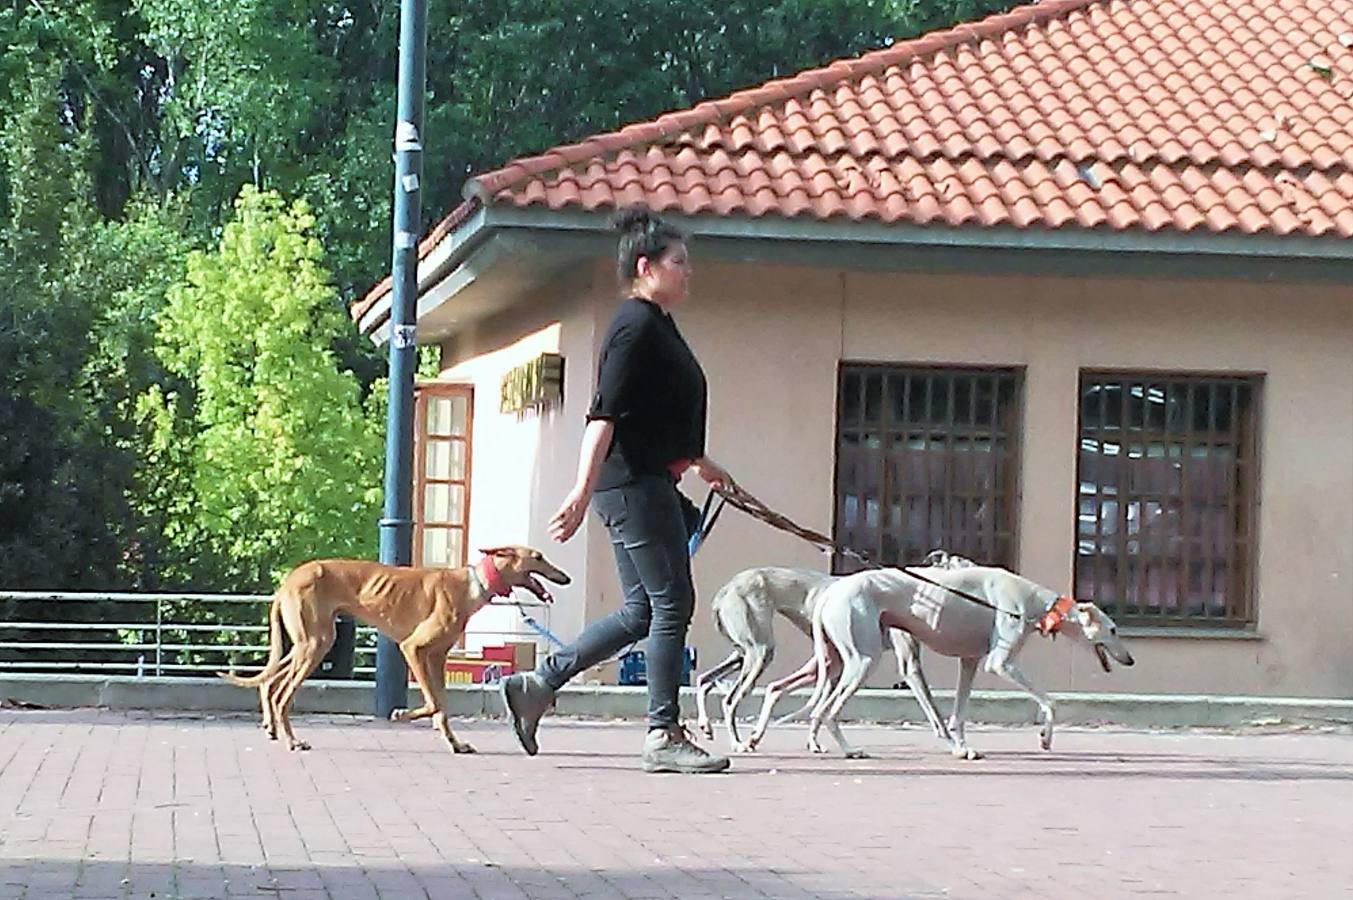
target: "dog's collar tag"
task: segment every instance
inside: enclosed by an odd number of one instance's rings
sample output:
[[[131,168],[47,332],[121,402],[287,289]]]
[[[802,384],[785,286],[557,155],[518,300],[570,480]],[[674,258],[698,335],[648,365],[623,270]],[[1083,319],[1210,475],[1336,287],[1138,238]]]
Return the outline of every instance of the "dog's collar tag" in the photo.
[[[484,556],[479,561],[476,572],[490,597],[503,597],[511,593],[511,586],[507,584],[502,575],[494,563],[491,556]]]
[[[1075,600],[1069,596],[1062,596],[1057,599],[1040,620],[1038,626],[1039,632],[1045,636],[1056,636],[1063,622],[1075,605]]]

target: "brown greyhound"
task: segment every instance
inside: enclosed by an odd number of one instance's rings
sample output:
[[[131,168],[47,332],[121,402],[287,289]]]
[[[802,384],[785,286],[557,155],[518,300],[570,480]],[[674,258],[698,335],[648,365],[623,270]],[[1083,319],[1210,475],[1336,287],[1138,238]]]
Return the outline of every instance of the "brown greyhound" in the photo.
[[[396,567],[368,561],[340,559],[310,561],[297,566],[283,580],[272,601],[269,615],[270,653],[263,671],[247,679],[228,673],[217,673],[235,686],[259,688],[263,727],[274,740],[280,727],[291,750],[308,750],[309,745],[294,738],[289,719],[289,708],[301,684],[318,665],[335,640],[335,616],[344,612],[375,628],[398,643],[410,671],[422,692],[424,704],[416,710],[395,710],[390,719],[405,722],[429,717],[455,753],[473,753],[474,747],[455,738],[447,721],[444,666],[449,650],[459,641],[471,616],[497,596],[507,596],[515,586],[525,588],[547,603],[553,599],[536,575],[563,586],[571,582],[568,575],[547,561],[539,551],[521,545],[485,549],[477,566],[453,569]],[[282,629],[292,641],[292,649],[282,653]]]

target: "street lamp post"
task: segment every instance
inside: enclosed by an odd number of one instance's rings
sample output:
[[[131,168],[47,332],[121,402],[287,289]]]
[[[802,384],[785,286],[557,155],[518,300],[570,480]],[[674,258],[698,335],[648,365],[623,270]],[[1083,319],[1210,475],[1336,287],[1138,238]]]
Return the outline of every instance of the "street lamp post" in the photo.
[[[384,493],[384,515],[380,522],[380,562],[405,566],[412,563],[412,495],[413,386],[416,361],[415,310],[417,291],[417,242],[421,229],[421,195],[424,106],[426,75],[426,0],[401,0],[397,117],[395,132],[395,162],[391,304],[389,323],[389,374]],[[397,644],[382,634],[377,639],[375,714],[385,720],[392,711],[407,705],[407,668]]]

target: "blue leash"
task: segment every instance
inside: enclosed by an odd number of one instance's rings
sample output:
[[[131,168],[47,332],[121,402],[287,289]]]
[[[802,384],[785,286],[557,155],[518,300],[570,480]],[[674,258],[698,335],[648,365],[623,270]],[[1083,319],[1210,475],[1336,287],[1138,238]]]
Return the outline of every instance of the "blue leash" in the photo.
[[[688,551],[690,558],[695,555],[713,528],[726,503],[726,498],[715,490],[711,489],[707,495],[700,516],[700,522],[695,531],[691,536],[688,543]],[[717,505],[712,505],[717,495],[718,499]]]
[[[543,637],[553,645],[561,648],[566,646],[565,642],[558,637],[526,612],[524,608],[519,604],[516,605],[524,623],[530,630]]]

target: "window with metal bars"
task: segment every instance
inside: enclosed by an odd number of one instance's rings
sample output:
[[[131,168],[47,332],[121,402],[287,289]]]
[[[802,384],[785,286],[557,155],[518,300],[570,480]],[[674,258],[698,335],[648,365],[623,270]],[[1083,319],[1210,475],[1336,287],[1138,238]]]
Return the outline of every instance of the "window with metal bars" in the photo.
[[[888,366],[869,364],[843,364],[839,374],[835,540],[884,564],[915,564],[931,549],[942,548],[982,563],[1010,566],[1015,562],[1022,380],[1019,370]],[[854,571],[859,564],[839,555],[832,561],[836,572]]]
[[[1209,376],[1084,372],[1080,377],[1078,537],[1075,564],[1075,596],[1094,601],[1124,623],[1145,624],[1245,626],[1254,622],[1258,408],[1259,376]]]

